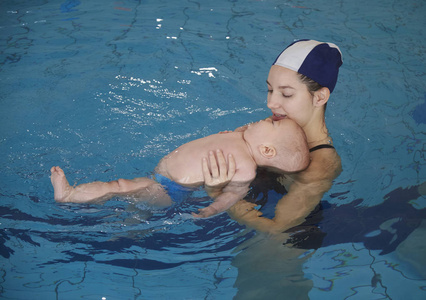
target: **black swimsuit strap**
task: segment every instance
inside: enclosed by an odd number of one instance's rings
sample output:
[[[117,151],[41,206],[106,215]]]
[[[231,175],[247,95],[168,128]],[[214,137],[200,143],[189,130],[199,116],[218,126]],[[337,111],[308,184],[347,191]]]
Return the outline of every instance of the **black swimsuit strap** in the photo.
[[[326,148],[330,148],[334,149],[334,146],[333,146],[329,144],[320,144],[322,145],[318,145],[310,149],[309,148],[309,152],[311,152],[321,149]]]

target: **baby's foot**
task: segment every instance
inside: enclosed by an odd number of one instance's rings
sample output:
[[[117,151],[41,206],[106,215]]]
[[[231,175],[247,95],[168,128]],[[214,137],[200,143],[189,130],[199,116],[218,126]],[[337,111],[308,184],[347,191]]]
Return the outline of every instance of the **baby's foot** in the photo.
[[[62,169],[61,168],[57,166],[56,168],[55,166],[51,168],[51,180],[54,190],[54,197],[55,201],[62,202],[67,202],[70,194],[72,190],[72,188],[69,184]]]

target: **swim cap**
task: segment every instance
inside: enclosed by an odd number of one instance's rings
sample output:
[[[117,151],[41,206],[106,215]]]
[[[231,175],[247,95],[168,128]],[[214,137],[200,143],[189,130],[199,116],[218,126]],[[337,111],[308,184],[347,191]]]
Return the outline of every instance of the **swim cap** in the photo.
[[[330,94],[334,90],[337,80],[339,68],[342,64],[342,56],[339,47],[332,43],[325,43],[312,40],[299,40],[289,45],[277,58],[273,64],[287,68],[295,71],[306,76],[320,84],[321,86],[326,87],[330,90]]]

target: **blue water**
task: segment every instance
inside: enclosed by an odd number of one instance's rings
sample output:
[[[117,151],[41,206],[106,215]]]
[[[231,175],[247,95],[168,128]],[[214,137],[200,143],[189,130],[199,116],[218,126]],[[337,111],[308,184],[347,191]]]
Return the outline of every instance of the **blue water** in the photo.
[[[0,104],[0,227],[0,298],[5,299],[150,299],[271,299],[286,292],[286,299],[422,299],[426,296],[425,213],[426,199],[418,187],[426,180],[425,135],[426,121],[425,48],[426,6],[423,1],[240,1],[60,1],[5,2],[0,5]],[[342,49],[344,62],[338,84],[327,107],[327,124],[342,160],[344,171],[324,197],[321,216],[311,218],[304,249],[291,249],[244,228],[224,214],[210,219],[193,221],[189,213],[210,202],[203,192],[195,193],[194,199],[168,211],[133,205],[122,199],[115,199],[103,205],[67,205],[55,203],[49,177],[51,165],[61,165],[72,183],[144,176],[151,172],[160,158],[184,142],[267,117],[265,80],[271,63],[283,46],[300,37],[335,42]],[[257,197],[262,204],[267,195],[269,207],[282,196],[283,191],[264,186]]]

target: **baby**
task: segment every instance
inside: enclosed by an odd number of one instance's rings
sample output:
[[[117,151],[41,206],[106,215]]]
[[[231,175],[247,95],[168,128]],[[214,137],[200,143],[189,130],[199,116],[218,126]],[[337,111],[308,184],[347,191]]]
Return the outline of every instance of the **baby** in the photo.
[[[287,119],[276,121],[268,119],[248,125],[244,131],[215,134],[186,143],[164,157],[159,163],[152,178],[143,177],[130,180],[122,179],[109,182],[96,182],[70,187],[62,169],[58,167],[51,167],[51,179],[54,190],[54,199],[59,202],[72,202],[81,203],[101,201],[118,196],[130,197],[159,206],[169,206],[177,202],[183,201],[185,195],[204,184],[203,165],[207,164],[205,156],[212,149],[221,149],[224,155],[231,161],[235,159],[236,168],[235,173],[228,184],[218,193],[214,195],[214,202],[207,207],[200,209],[198,214],[192,213],[196,217],[208,217],[227,210],[239,200],[245,197],[256,174],[257,167],[266,167],[279,172],[295,172],[305,169],[310,161],[308,146],[304,132],[294,121]]]

